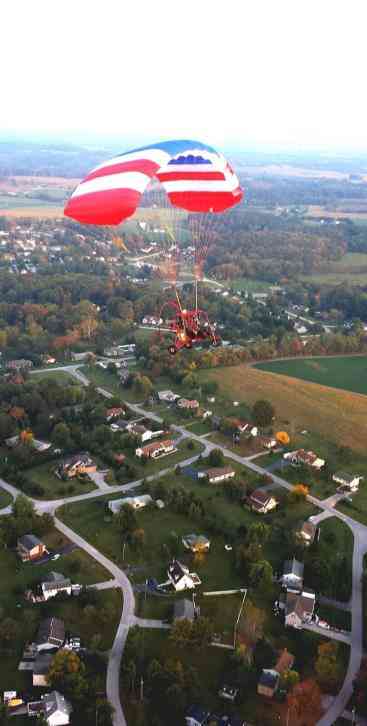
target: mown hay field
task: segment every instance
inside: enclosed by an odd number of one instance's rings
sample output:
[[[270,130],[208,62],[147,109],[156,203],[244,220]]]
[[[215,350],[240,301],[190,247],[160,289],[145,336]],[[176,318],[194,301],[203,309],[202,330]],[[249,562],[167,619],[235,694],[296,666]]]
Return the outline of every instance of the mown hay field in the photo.
[[[257,400],[266,399],[272,402],[276,411],[275,429],[287,428],[291,433],[306,429],[338,444],[346,445],[359,452],[365,452],[367,432],[367,396],[306,382],[287,376],[266,372],[244,364],[232,367],[202,371],[202,380],[216,381],[219,385],[221,392],[232,400],[239,400],[251,405]]]

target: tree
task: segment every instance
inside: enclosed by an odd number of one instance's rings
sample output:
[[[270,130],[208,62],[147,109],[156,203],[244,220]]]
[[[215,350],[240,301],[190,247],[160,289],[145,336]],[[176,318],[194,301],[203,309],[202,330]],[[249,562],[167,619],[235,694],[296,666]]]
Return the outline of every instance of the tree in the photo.
[[[261,522],[253,523],[249,528],[247,534],[247,541],[249,544],[252,543],[263,545],[268,541],[271,531],[271,527],[265,523]]]
[[[253,587],[257,587],[263,589],[270,586],[272,582],[273,570],[271,564],[266,560],[260,560],[260,561],[253,563],[250,567],[249,577],[250,583]]]
[[[52,435],[52,441],[56,447],[65,449],[70,448],[71,442],[71,435],[69,427],[65,423],[59,422],[61,423],[56,424],[53,430]]]
[[[303,717],[312,716],[312,722],[316,724],[321,708],[321,698],[322,694],[318,685],[314,680],[309,679],[296,684],[287,696],[288,707],[299,717]]]
[[[335,641],[329,641],[318,646],[318,656],[315,665],[315,670],[318,682],[323,690],[331,692],[335,690],[342,677],[343,671],[343,666],[341,660],[337,658],[339,657],[339,643]]]
[[[265,400],[257,400],[254,405],[252,412],[255,423],[259,426],[265,427],[269,426],[272,422],[275,415],[275,411],[273,405],[269,401]]]
[[[88,690],[88,682],[86,678],[86,667],[77,654],[73,651],[61,649],[57,652],[52,661],[47,676],[47,680],[50,686],[56,690],[59,690],[72,700],[80,701],[84,698]]]
[[[281,679],[280,683],[282,688],[287,691],[289,691],[295,687],[300,681],[300,676],[298,672],[294,670],[288,670],[284,671],[281,675]]]
[[[192,624],[190,620],[186,618],[176,619],[171,629],[169,637],[173,644],[178,648],[184,648],[189,646],[191,642],[192,632]]]
[[[114,523],[116,527],[122,536],[125,540],[130,542],[132,537],[133,532],[138,529],[138,523],[134,509],[129,505],[122,505],[118,513],[114,517]]]
[[[211,466],[214,467],[223,467],[225,463],[223,452],[219,449],[212,449],[208,457],[208,461]]]
[[[307,485],[301,484],[295,484],[289,494],[289,498],[290,502],[295,504],[300,502],[305,501],[309,493],[309,489]]]
[[[18,625],[16,621],[9,617],[5,617],[0,623],[0,642],[5,643],[13,642],[17,635],[18,629]]]

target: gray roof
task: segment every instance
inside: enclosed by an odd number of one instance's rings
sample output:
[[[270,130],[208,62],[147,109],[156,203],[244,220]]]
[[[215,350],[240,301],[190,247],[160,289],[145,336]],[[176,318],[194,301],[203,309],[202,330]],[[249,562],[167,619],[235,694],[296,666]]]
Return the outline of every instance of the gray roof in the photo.
[[[39,654],[36,659],[34,663],[33,672],[36,675],[46,675],[48,672],[52,661],[54,656],[48,653],[46,654]]]
[[[47,718],[53,714],[59,712],[65,715],[69,716],[72,711],[71,705],[64,697],[64,696],[57,691],[51,691],[53,692],[44,695],[43,699],[46,709],[46,716]]]
[[[71,587],[71,580],[68,578],[64,578],[61,580],[46,582],[42,583],[42,587],[44,591],[60,590]]]
[[[178,600],[174,603],[174,619],[186,619],[193,620],[195,613],[194,607],[192,601],[186,598]]]
[[[283,576],[290,575],[295,576],[299,578],[303,578],[304,567],[304,563],[302,563],[294,558],[292,560],[288,560],[284,562],[283,571]]]
[[[275,670],[269,669],[263,669],[259,681],[259,685],[266,687],[271,688],[271,689],[276,687],[279,681],[279,674]]]
[[[60,619],[51,617],[45,619],[41,621],[38,632],[37,637],[37,644],[49,643],[53,645],[58,646],[63,644],[65,639],[65,629],[64,622]]]
[[[43,579],[43,583],[50,582],[50,583],[59,582],[65,580],[65,576],[62,574],[54,571],[50,571],[49,573],[45,575]]]
[[[351,483],[355,478],[359,478],[358,475],[348,473],[339,471],[333,475],[333,479],[336,480],[336,479],[341,480],[347,483]]]
[[[39,545],[43,544],[41,540],[36,536],[32,534],[27,534],[22,537],[18,539],[18,543],[23,547],[28,550],[30,550]]]

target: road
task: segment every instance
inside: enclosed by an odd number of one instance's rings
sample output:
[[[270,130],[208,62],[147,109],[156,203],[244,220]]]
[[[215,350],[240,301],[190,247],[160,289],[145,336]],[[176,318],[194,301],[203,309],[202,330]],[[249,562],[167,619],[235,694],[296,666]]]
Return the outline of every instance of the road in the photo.
[[[307,500],[323,511],[311,518],[315,524],[329,517],[335,516],[342,520],[352,531],[354,540],[352,571],[353,577],[351,603],[352,625],[348,641],[350,645],[350,657],[347,671],[342,688],[325,714],[318,722],[318,726],[331,726],[344,711],[352,694],[354,680],[359,670],[363,652],[363,624],[362,591],[363,560],[367,550],[367,527],[335,509],[335,497],[322,501],[309,495]],[[107,695],[115,709],[114,726],[127,726],[119,695],[119,672],[122,655],[129,627],[137,621],[134,614],[134,595],[129,579],[123,571],[87,542],[56,518],[55,525],[68,537],[101,563],[111,573],[123,592],[124,602],[122,615],[108,663],[107,682]],[[259,474],[267,474],[266,470],[247,458],[240,456],[226,447],[199,436],[182,426],[174,426],[170,427],[183,438],[187,437],[198,441],[205,446],[204,457],[213,449],[221,449],[225,457],[233,460]],[[77,496],[58,500],[42,502],[32,499],[38,512],[47,511],[54,514],[56,509],[64,504],[105,495],[104,489]],[[70,365],[51,370],[64,370],[74,376],[84,385],[89,385],[89,381],[79,370],[80,365]],[[129,404],[132,410],[161,424],[162,418],[151,412],[146,410],[140,404]],[[141,485],[142,479],[125,485],[109,488],[108,493],[123,492]],[[272,474],[274,483],[288,490],[292,490],[292,485],[278,475]],[[20,493],[15,487],[0,479],[0,485],[15,497]],[[168,473],[172,469],[168,468],[146,479],[151,480]],[[99,389],[101,394],[108,398],[113,395],[104,389]],[[195,460],[196,456],[180,463],[187,466]],[[321,631],[329,637],[335,637],[335,631]]]
[[[123,607],[122,614],[113,645],[109,657],[107,671],[106,689],[107,697],[114,709],[114,714],[113,721],[115,726],[128,726],[122,708],[120,698],[120,689],[119,684],[121,660],[129,628],[135,623],[135,601],[133,589],[129,580],[125,573],[115,564],[62,522],[55,517],[55,525],[57,529],[101,564],[107,570],[112,574],[115,582],[115,587],[119,586],[123,594]]]

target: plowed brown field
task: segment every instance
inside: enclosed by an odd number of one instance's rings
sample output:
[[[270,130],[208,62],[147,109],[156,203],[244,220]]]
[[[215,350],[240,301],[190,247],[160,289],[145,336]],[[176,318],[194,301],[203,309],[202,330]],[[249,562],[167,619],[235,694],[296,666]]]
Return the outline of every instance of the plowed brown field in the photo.
[[[282,427],[286,422],[290,422],[293,432],[304,429],[314,432],[331,441],[348,446],[360,452],[366,453],[367,437],[367,396],[331,388],[289,377],[258,370],[246,365],[210,370],[201,373],[202,379],[217,381],[221,391],[232,400],[238,399],[251,405],[257,400],[266,399],[272,402],[276,411],[276,426]]]

